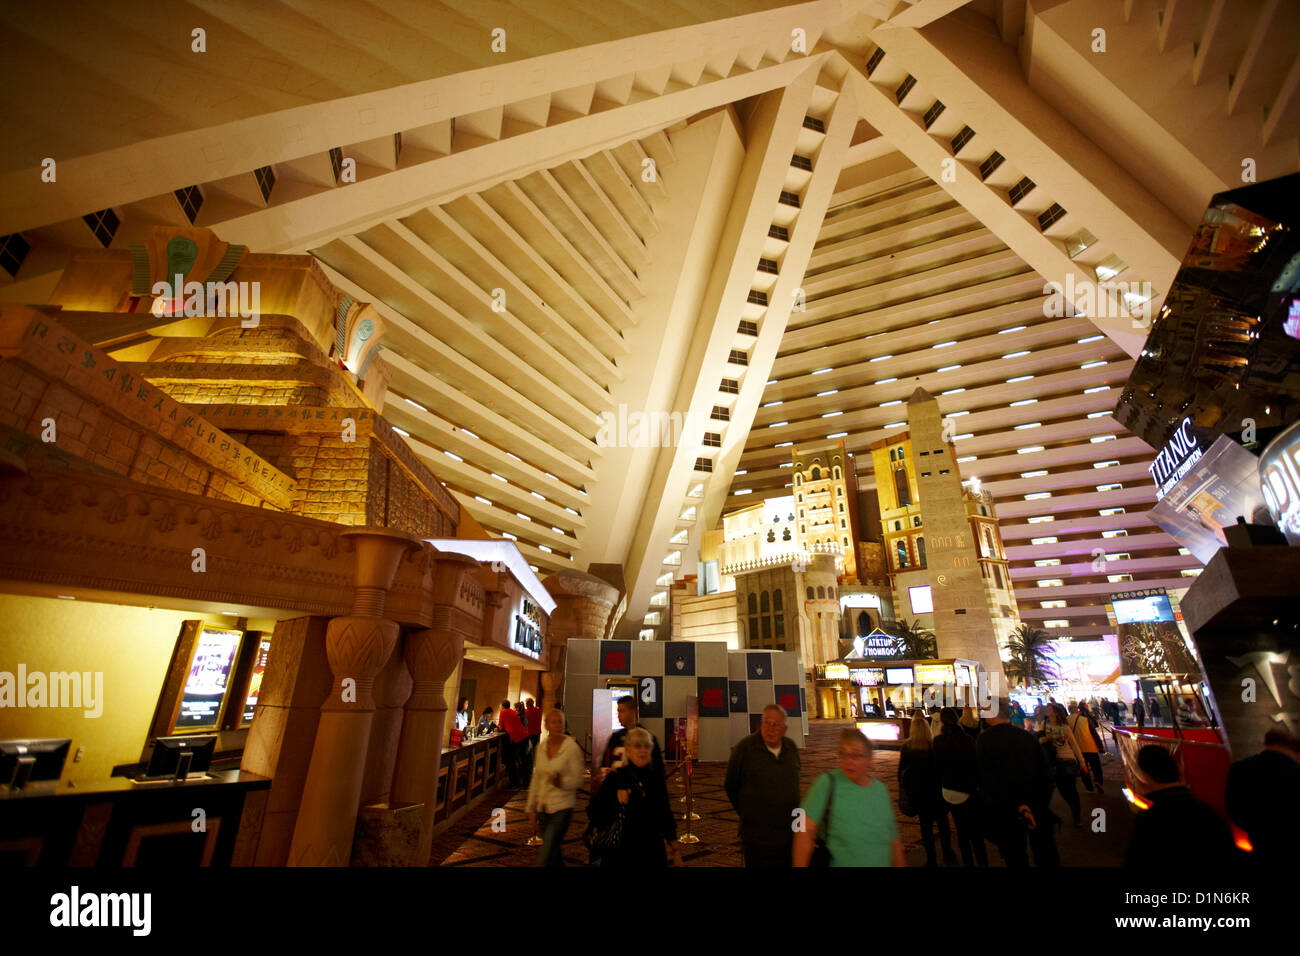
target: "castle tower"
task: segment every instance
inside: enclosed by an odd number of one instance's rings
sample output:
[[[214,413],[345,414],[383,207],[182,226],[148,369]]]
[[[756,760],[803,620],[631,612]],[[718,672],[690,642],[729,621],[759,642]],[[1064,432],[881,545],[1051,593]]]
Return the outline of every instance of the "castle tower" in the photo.
[[[853,458],[847,454],[843,441],[835,440],[801,445],[793,450],[794,474],[792,479],[798,518],[798,539],[803,549],[809,553],[842,553],[842,574],[846,583],[856,583],[858,579],[856,562],[857,520],[857,484]]]

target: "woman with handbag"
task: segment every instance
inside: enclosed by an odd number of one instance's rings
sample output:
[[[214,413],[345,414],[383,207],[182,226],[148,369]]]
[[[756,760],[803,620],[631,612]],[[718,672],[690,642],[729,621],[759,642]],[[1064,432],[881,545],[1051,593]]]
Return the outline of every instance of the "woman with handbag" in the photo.
[[[886,787],[870,775],[872,745],[859,729],[845,728],[839,735],[840,770],[820,774],[803,801],[803,827],[796,831],[792,864],[797,867],[820,866],[846,867],[855,866],[906,866],[894,811]]]
[[[918,817],[928,867],[936,866],[934,830],[938,829],[945,865],[955,865],[956,859],[952,849],[946,807],[942,801],[940,780],[933,750],[929,725],[919,713],[912,718],[909,737],[901,749],[898,770],[900,789],[900,809],[905,815]]]
[[[624,741],[627,763],[610,771],[592,798],[589,808],[589,824],[583,839],[594,859],[603,867],[619,868],[636,867],[658,867],[681,864],[676,838],[676,820],[670,804],[664,776],[652,764],[654,737],[642,727],[635,727],[628,731]]]
[[[953,708],[945,708],[940,712],[941,732],[933,743],[934,756],[940,779],[941,796],[945,806],[952,815],[957,832],[958,843],[964,865],[969,868],[976,863],[981,867],[988,867],[988,857],[980,823],[980,800],[978,795],[979,771],[975,741],[960,727],[958,712]]]
[[[563,867],[562,843],[573,815],[577,790],[583,779],[584,758],[577,742],[565,734],[565,715],[553,708],[545,717],[546,735],[538,745],[533,774],[526,803],[526,812],[535,833],[540,826],[542,838],[537,864],[544,867]]]
[[[1056,788],[1069,807],[1076,827],[1081,826],[1081,804],[1076,782],[1080,773],[1089,774],[1074,734],[1068,726],[1065,708],[1054,703],[1048,707],[1046,720],[1042,736],[1044,748],[1050,751],[1054,758],[1051,762],[1054,768]]]

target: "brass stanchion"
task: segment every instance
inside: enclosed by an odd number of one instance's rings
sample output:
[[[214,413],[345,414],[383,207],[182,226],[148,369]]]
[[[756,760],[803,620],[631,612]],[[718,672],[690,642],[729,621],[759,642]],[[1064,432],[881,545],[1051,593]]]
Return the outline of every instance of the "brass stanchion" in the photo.
[[[685,799],[687,806],[686,813],[681,817],[686,823],[686,832],[677,838],[677,842],[683,844],[695,844],[700,842],[700,838],[691,832],[691,822],[699,820],[700,816],[693,810],[692,765],[692,756],[686,752],[685,759],[686,763],[684,768],[686,787]]]

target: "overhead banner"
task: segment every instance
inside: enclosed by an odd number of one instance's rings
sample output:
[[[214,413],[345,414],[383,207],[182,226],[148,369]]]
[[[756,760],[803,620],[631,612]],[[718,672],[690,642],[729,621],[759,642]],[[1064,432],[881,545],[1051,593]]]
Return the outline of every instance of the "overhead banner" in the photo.
[[[1185,547],[1203,564],[1207,563],[1217,550],[1227,544],[1222,528],[1234,525],[1238,516],[1250,518],[1255,509],[1264,502],[1258,470],[1259,460],[1229,436],[1221,435],[1211,446],[1148,513],[1154,523]]]

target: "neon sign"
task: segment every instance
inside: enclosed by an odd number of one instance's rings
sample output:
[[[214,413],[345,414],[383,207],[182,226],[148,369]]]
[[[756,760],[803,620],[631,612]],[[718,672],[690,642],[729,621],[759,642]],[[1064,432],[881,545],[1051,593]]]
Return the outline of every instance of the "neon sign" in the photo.
[[[1157,487],[1157,501],[1173,488],[1202,456],[1202,451],[1191,429],[1190,418],[1184,418],[1171,438],[1157,455],[1149,469]]]

